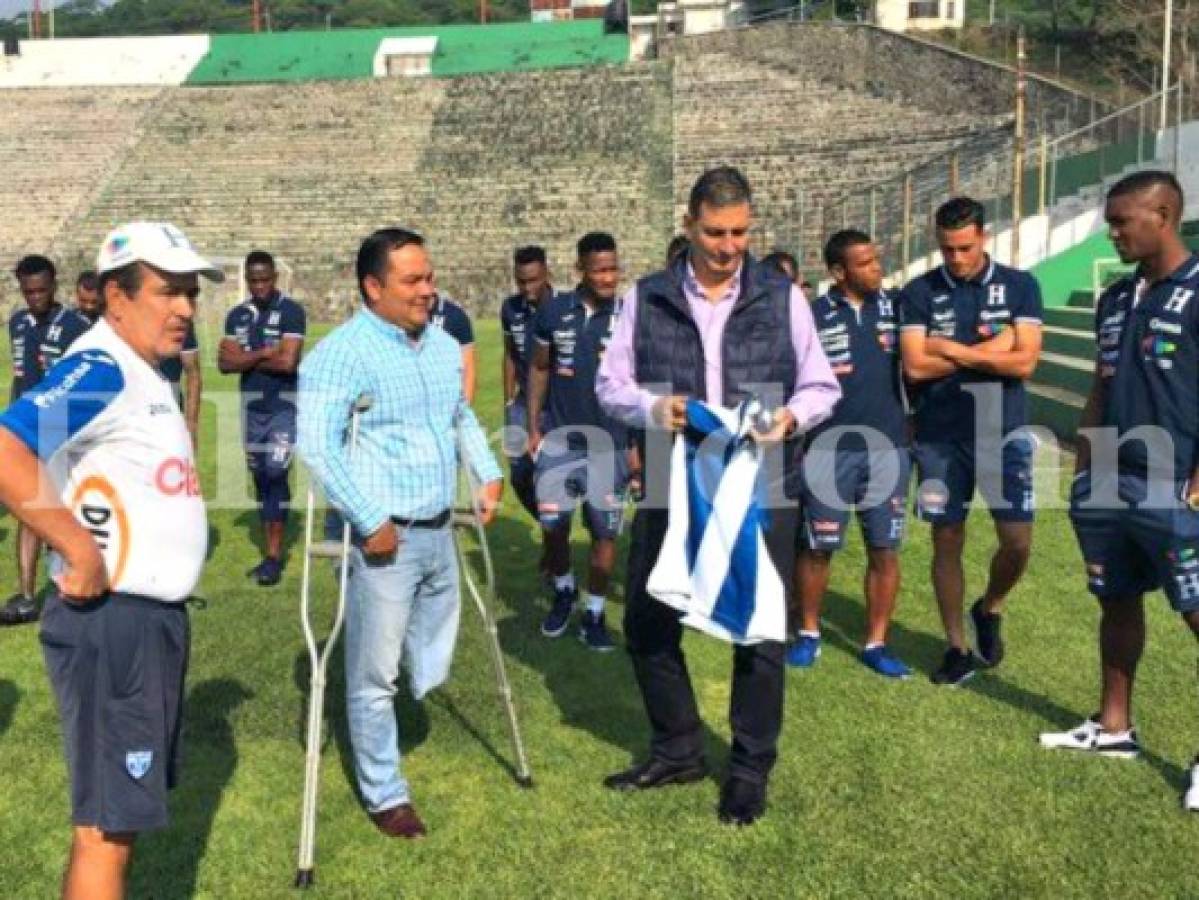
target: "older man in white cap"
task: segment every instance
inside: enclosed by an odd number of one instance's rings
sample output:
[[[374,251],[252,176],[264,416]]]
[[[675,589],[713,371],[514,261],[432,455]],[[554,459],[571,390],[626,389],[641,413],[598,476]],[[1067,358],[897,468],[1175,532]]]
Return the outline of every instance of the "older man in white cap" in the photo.
[[[64,898],[122,898],[126,872],[137,832],[167,825],[166,793],[175,781],[189,632],[184,603],[197,583],[206,552],[207,526],[189,433],[159,364],[179,354],[193,314],[199,274],[218,282],[223,273],[197,253],[183,233],[170,224],[136,222],[114,230],[105,240],[98,255],[99,287],[105,302],[105,314],[36,385],[0,415],[0,501],[55,551],[50,570],[55,586],[42,616],[41,636],[49,677],[58,700],[71,783],[73,842],[63,884]]]

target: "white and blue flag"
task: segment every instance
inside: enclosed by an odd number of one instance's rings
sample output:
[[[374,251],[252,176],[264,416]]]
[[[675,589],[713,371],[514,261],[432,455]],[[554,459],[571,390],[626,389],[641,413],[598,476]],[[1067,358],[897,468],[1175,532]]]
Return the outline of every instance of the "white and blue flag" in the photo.
[[[784,586],[763,539],[767,516],[758,481],[762,452],[749,433],[762,408],[757,401],[749,401],[730,411],[695,400],[688,400],[684,430],[676,437],[672,451],[667,534],[646,588],[652,597],[684,613],[683,624],[732,643],[745,644],[785,640],[787,611]]]

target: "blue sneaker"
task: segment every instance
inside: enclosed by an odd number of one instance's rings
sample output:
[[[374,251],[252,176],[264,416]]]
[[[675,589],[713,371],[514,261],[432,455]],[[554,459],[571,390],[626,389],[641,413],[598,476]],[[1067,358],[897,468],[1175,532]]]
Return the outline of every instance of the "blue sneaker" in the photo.
[[[604,612],[598,614],[585,610],[581,619],[579,630],[579,638],[592,650],[602,652],[614,650],[616,645],[606,628]]]
[[[557,590],[551,609],[541,624],[541,632],[544,636],[557,638],[562,635],[567,629],[573,606],[578,596],[577,590]]]
[[[813,666],[821,654],[821,638],[816,636],[801,634],[789,648],[787,652],[786,661],[790,667],[808,668]]]
[[[895,679],[905,679],[911,676],[911,669],[899,659],[890,653],[886,645],[878,645],[862,651],[860,658],[865,665],[882,676]]]

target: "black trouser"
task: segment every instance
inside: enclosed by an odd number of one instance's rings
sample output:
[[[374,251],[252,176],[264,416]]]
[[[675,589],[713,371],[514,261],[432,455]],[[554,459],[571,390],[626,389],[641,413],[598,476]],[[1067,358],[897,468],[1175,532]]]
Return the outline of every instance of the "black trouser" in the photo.
[[[627,599],[624,626],[625,637],[652,730],[651,756],[673,764],[700,763],[704,752],[702,726],[681,646],[682,634],[681,613],[651,597],[646,590],[647,579],[657,559],[667,526],[666,510],[639,510],[633,522],[627,573]],[[729,761],[729,775],[764,783],[777,757],[777,744],[783,713],[785,644],[778,642],[767,642],[734,648],[730,716],[733,740]],[[789,596],[792,591],[797,507],[772,511],[765,541]]]

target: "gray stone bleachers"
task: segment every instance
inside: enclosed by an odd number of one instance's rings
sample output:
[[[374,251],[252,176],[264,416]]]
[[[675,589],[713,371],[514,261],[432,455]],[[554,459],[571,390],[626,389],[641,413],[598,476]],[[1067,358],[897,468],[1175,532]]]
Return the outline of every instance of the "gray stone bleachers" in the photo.
[[[894,99],[877,97],[818,81],[789,58],[780,64],[763,61],[770,56],[717,50],[699,55],[680,55],[675,58],[675,211],[681,215],[693,178],[716,161],[735,165],[745,172],[755,190],[757,211],[762,227],[757,243],[762,250],[778,244],[803,251],[807,264],[818,266],[821,223],[817,216],[825,202],[853,188],[887,178],[994,127],[998,118],[961,112],[934,117]]]
[[[658,253],[659,235],[669,228],[669,152],[669,119],[663,114],[665,141],[651,140],[657,68],[641,66],[595,84],[595,72],[556,72],[552,78],[496,77],[433,81],[324,83],[246,88],[184,89],[166,104],[70,241],[68,255],[86,255],[113,222],[137,216],[170,218],[208,252],[236,257],[259,245],[285,257],[297,271],[297,292],[318,307],[353,297],[352,260],[359,240],[375,227],[391,223],[415,227],[426,235],[445,290],[480,307],[494,306],[509,283],[511,247],[521,242],[544,241],[563,275],[568,274],[573,243],[585,230],[612,229],[628,256],[638,261]]]
[[[7,271],[19,255],[29,252],[45,252],[68,218],[85,209],[104,175],[138,139],[142,120],[160,94],[159,88],[141,89],[122,88],[99,91],[87,89],[32,89],[4,91],[0,98],[0,171],[5,172],[0,184],[0,261]]]
[[[699,171],[722,162],[743,167],[754,185],[760,222],[757,250],[779,244],[814,255],[821,234],[820,203],[899,172],[993,128],[1004,112],[966,105],[929,115],[930,88],[881,91],[841,70],[828,77],[792,45],[813,46],[811,34],[797,27],[750,29],[712,37],[709,45],[689,40],[663,60],[627,66],[493,75],[444,80],[383,80],[142,91],[0,91],[0,115],[21,125],[0,135],[0,162],[10,162],[9,207],[20,211],[0,224],[0,251],[48,247],[70,272],[90,261],[105,230],[129,218],[161,218],[177,222],[209,254],[236,259],[255,247],[267,248],[291,264],[294,292],[308,303],[313,316],[337,318],[355,294],[351,265],[358,242],[368,231],[385,224],[409,225],[426,233],[444,291],[487,311],[509,290],[511,249],[524,242],[545,244],[562,285],[570,284],[574,242],[585,230],[604,229],[616,235],[630,276],[655,268],[678,221],[687,191]],[[20,149],[37,133],[48,150],[45,183],[57,188],[51,217],[37,212],[47,204],[25,196],[21,185],[38,184],[38,160]],[[14,297],[8,280],[0,290],[0,306]],[[924,71],[919,78],[936,82],[937,71]]]

